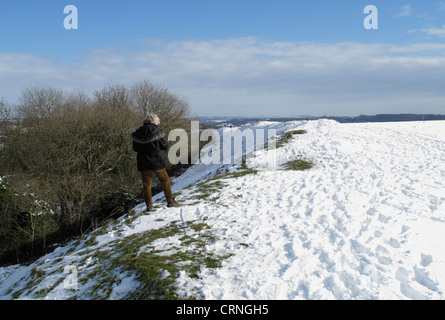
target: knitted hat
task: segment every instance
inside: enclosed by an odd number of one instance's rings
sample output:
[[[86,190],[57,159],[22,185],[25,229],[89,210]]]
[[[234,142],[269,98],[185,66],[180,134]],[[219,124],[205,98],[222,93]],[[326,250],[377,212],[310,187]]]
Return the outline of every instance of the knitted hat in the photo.
[[[158,116],[155,114],[148,114],[145,119],[143,123],[146,124],[153,124],[158,126],[160,124],[160,120]]]

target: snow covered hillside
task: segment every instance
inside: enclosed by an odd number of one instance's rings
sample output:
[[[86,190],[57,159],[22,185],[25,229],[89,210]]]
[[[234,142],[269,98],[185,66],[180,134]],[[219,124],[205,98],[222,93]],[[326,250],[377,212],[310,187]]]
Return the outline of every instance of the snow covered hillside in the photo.
[[[201,299],[444,299],[445,283],[445,121],[354,124],[342,124],[326,120],[258,124],[263,127],[274,127],[278,133],[300,130],[279,148],[257,151],[255,157],[242,166],[196,165],[174,182],[175,196],[182,206],[178,208],[165,208],[163,196],[158,194],[154,213],[145,214],[143,203],[114,223],[92,234],[87,238],[59,248],[29,266],[13,266],[0,268],[0,299],[108,299],[193,297]],[[312,167],[304,170],[284,164],[302,160],[312,163]],[[278,167],[270,165],[272,157],[278,161]]]

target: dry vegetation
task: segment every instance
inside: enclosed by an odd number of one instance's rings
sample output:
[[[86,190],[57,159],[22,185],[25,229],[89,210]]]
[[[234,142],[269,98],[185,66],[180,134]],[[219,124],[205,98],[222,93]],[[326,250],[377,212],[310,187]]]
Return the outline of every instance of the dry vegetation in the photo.
[[[189,128],[189,103],[161,86],[144,81],[129,88],[117,85],[95,92],[93,98],[81,93],[68,94],[57,89],[45,87],[35,87],[24,89],[18,105],[11,108],[0,99],[0,201],[0,262],[6,263],[27,261],[48,251],[53,243],[63,241],[69,237],[81,235],[127,211],[140,196],[141,188],[140,176],[137,171],[135,157],[129,135],[141,125],[145,115],[150,112],[156,112],[161,120],[161,128],[167,135],[173,128]],[[169,175],[173,175],[178,168],[168,164]]]

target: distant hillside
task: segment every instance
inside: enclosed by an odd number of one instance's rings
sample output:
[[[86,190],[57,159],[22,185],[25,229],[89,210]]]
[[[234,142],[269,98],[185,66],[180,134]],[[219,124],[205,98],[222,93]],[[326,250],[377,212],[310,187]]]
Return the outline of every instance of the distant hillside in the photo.
[[[317,117],[309,116],[283,117],[199,117],[199,120],[204,124],[222,126],[229,125],[238,126],[253,122],[269,120],[270,121],[278,121],[283,122],[299,120],[309,120],[328,119],[335,120],[341,123],[353,123],[376,122],[390,122],[413,121],[422,121],[445,120],[445,115],[425,114],[426,115],[418,114],[379,114],[375,115],[362,115],[354,117],[344,116],[323,116]]]
[[[439,115],[429,114],[425,115],[417,114],[379,114],[375,115],[362,115],[355,117],[321,117],[335,120],[342,123],[349,123],[370,122],[389,122],[412,121],[424,121],[441,120],[445,120],[445,115]]]

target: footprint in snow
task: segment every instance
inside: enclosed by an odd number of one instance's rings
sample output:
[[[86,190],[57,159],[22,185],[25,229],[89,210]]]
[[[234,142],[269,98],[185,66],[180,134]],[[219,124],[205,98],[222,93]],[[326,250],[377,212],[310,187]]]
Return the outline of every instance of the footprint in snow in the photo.
[[[390,252],[384,247],[380,245],[379,244],[376,248],[377,258],[379,262],[380,263],[384,265],[389,265],[393,262],[392,261],[390,257]]]
[[[396,272],[395,276],[398,281],[400,281],[400,292],[406,297],[415,300],[424,300],[429,299],[429,297],[417,291],[410,286],[410,281],[413,280],[422,286],[432,291],[438,291],[437,283],[430,278],[427,270],[414,266],[413,271],[414,275],[410,274],[410,272],[403,267],[399,267]],[[423,267],[427,267],[432,263],[433,259],[431,255],[421,254],[421,259],[420,263]]]
[[[414,273],[415,279],[418,283],[433,291],[437,291],[437,285],[434,281],[429,278],[428,273],[426,270],[418,269],[416,265],[413,269],[414,269]]]
[[[424,267],[426,267],[432,263],[433,259],[431,255],[423,254],[421,254],[421,259],[420,264]]]

